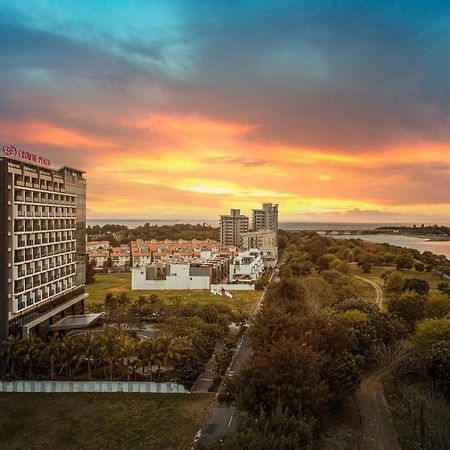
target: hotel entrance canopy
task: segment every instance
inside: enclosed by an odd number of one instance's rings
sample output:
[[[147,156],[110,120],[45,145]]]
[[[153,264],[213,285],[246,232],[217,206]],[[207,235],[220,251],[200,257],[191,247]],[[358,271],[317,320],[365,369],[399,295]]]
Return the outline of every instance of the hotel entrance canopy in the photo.
[[[90,326],[102,316],[105,314],[103,313],[92,313],[94,314],[73,315],[65,317],[49,327],[49,331],[59,331],[80,329],[84,329]]]

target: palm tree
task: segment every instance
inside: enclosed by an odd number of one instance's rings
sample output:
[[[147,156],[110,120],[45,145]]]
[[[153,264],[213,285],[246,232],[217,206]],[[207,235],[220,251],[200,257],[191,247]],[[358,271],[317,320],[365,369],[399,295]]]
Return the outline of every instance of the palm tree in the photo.
[[[4,340],[0,346],[0,355],[6,362],[6,368],[7,372],[13,377],[15,374],[15,365],[18,359],[20,351],[20,341],[17,337],[13,336],[9,336],[6,340]]]
[[[145,377],[146,371],[145,369],[148,369],[150,376],[150,381],[152,381],[153,370],[153,366],[161,364],[161,360],[159,357],[158,341],[154,339],[148,339],[143,341],[139,344],[138,351],[138,359],[143,368],[143,374]]]
[[[73,364],[76,358],[76,343],[74,339],[65,337],[61,343],[61,366],[60,373],[65,369],[67,369],[67,374],[70,380],[72,378],[72,374]]]
[[[77,365],[79,366],[85,362],[87,366],[88,378],[91,381],[91,367],[94,362],[97,355],[98,342],[97,341],[94,334],[88,330],[78,339],[78,349],[79,351]]]
[[[130,378],[130,370],[131,363],[135,360],[136,348],[136,341],[127,334],[123,333],[119,338],[120,350],[122,357],[123,366],[126,370],[127,375],[126,375],[128,382]]]
[[[176,363],[179,362],[186,352],[187,349],[190,345],[190,341],[185,336],[174,338],[168,335],[166,335],[159,338],[158,355],[162,363],[168,372],[168,377],[170,381],[170,376],[171,370]]]
[[[20,353],[22,357],[24,362],[27,366],[27,377],[32,380],[33,377],[33,367],[34,363],[38,360],[40,352],[42,345],[42,340],[33,333],[30,333],[28,336],[21,340],[20,345]]]
[[[107,331],[100,341],[100,353],[102,357],[103,362],[108,364],[109,372],[109,379],[114,381],[114,374],[113,370],[116,362],[118,358],[119,349],[119,345],[117,336],[111,332]],[[105,379],[107,379],[106,372],[106,366],[104,367],[105,375]]]
[[[54,373],[55,361],[59,361],[62,351],[61,341],[53,336],[50,340],[44,347],[41,353],[41,357],[45,363],[50,363],[50,377],[52,381],[54,378]]]

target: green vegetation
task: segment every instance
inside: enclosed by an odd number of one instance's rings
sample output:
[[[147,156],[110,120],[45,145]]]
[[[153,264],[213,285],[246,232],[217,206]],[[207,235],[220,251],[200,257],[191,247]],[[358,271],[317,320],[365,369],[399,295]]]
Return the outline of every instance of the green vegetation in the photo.
[[[227,385],[226,400],[233,399],[246,418],[246,427],[217,447],[228,450],[237,449],[245,443],[245,448],[259,448],[265,440],[277,437],[283,444],[276,448],[293,450],[316,448],[330,420],[343,409],[358,387],[363,373],[376,371],[381,363],[390,377],[392,385],[388,395],[404,448],[447,449],[450,435],[449,410],[450,384],[450,298],[441,274],[450,271],[450,263],[443,257],[388,245],[375,244],[357,240],[330,239],[311,232],[280,232],[280,247],[286,249],[286,264],[280,269],[281,281],[268,289],[264,307],[249,332],[254,354]],[[352,275],[357,275],[382,285],[385,296],[385,307],[382,312],[374,301],[374,293],[362,287]],[[301,434],[291,441],[290,420]],[[270,415],[276,410],[277,420]],[[443,412],[436,415],[432,408]],[[263,430],[259,425],[262,420],[265,425]]]
[[[193,239],[204,240],[208,239],[213,240],[219,240],[219,229],[204,223],[195,225],[189,224],[161,225],[153,225],[147,224],[131,229],[123,225],[108,224],[103,226],[96,225],[87,227],[87,234],[90,241],[101,240],[107,240],[113,245],[117,245],[130,242],[137,239],[148,240],[156,239],[157,240],[163,240],[167,239],[174,240],[191,240]]]
[[[99,311],[103,310],[105,296],[110,293],[114,295],[119,295],[125,292],[131,301],[135,300],[142,296],[156,295],[160,299],[167,304],[177,302],[183,305],[192,305],[194,304],[204,306],[212,304],[220,306],[227,305],[236,313],[249,314],[253,312],[259,299],[261,296],[261,292],[255,291],[234,291],[232,299],[222,296],[216,296],[205,290],[159,291],[131,291],[131,273],[122,273],[102,274],[98,273],[95,277],[95,283],[86,286],[86,290],[90,297],[86,301],[86,308],[91,311]]]
[[[216,355],[219,364],[217,377],[223,373],[225,363],[232,357],[231,350],[235,344],[235,338],[228,335],[230,323],[244,324],[249,312],[253,312],[261,293],[255,291],[237,292],[232,300],[225,296],[216,296],[206,291],[161,291],[147,292],[130,290],[131,274],[98,274],[94,283],[86,286],[91,298],[88,309],[106,314],[94,329],[77,335],[44,342],[32,335],[20,340],[12,337],[1,344],[0,353],[7,361],[7,378],[12,379],[83,379],[175,381],[191,387],[212,355],[216,342],[222,342],[226,351],[223,355]]]
[[[9,394],[0,394],[0,407],[2,411],[0,418],[0,448],[12,450],[30,449],[41,450],[71,449],[98,450],[102,449],[121,450],[142,448],[160,450],[186,449],[194,437],[211,399],[210,395],[153,394],[149,395],[120,393],[114,394]]]

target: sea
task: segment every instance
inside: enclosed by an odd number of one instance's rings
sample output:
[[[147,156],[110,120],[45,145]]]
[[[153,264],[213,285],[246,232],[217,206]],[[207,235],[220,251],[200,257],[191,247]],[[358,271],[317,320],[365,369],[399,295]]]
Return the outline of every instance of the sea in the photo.
[[[430,251],[436,254],[443,255],[450,259],[450,241],[431,241],[425,238],[400,235],[386,234],[365,234],[363,235],[337,235],[332,237],[341,238],[360,238],[371,242],[380,243],[387,243],[403,247],[416,249],[422,252],[426,251]],[[279,227],[284,230],[297,231],[353,231],[357,230],[366,231],[370,231],[382,226],[411,226],[415,225],[420,226],[421,222],[416,223],[412,222],[379,223],[333,222],[280,222]],[[92,226],[97,225],[115,224],[124,225],[130,228],[135,228],[146,224],[155,225],[194,224],[206,224],[216,227],[219,225],[218,220],[204,219],[206,220],[196,219],[147,219],[149,220],[117,219],[91,220],[88,219],[87,224]],[[438,225],[450,226],[450,223],[438,223]],[[426,223],[426,225],[431,225],[434,223]]]

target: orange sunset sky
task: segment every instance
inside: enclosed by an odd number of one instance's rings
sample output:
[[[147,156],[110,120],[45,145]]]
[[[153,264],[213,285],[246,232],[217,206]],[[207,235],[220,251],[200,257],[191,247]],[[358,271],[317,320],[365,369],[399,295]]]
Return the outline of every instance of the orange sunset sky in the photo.
[[[170,218],[213,219],[233,206],[248,212],[266,201],[280,204],[280,220],[393,222],[427,221],[450,222],[450,67],[449,61],[450,33],[445,24],[450,16],[448,6],[437,1],[432,8],[411,2],[402,14],[391,14],[395,3],[381,2],[369,7],[366,2],[344,2],[339,10],[320,2],[286,2],[283,7],[275,7],[273,2],[199,2],[195,12],[188,2],[128,2],[119,6],[114,1],[101,8],[100,2],[23,2],[21,6],[0,0],[2,67],[0,71],[0,142],[49,157],[54,166],[69,165],[86,170],[88,183],[88,218],[122,218],[159,219]]]

